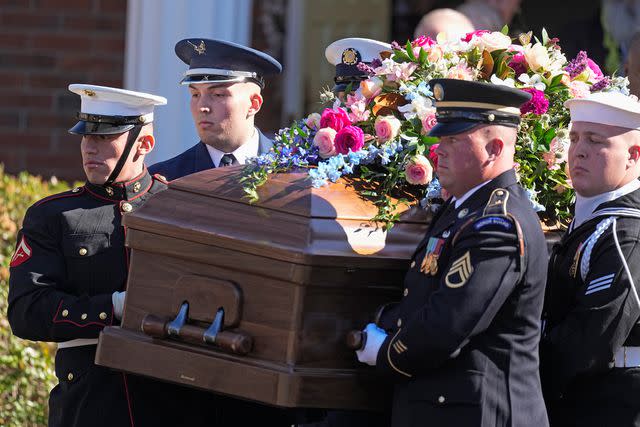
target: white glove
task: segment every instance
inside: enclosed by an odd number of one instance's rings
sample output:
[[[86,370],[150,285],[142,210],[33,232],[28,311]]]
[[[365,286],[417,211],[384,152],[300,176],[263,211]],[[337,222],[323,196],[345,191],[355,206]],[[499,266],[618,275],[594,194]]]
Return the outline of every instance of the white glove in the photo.
[[[379,350],[387,336],[387,333],[373,323],[369,323],[364,330],[367,337],[364,349],[355,351],[359,361],[372,366],[376,366],[376,361]]]
[[[114,310],[114,315],[119,321],[122,317],[126,293],[126,291],[118,292],[117,291],[112,294],[112,302]]]

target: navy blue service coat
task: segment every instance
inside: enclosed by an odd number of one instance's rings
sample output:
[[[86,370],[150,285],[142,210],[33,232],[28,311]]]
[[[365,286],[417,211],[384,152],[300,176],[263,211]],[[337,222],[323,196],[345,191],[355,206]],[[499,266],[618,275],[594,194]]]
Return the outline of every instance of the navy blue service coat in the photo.
[[[516,182],[515,171],[509,170],[484,185],[458,207],[449,201],[436,215],[424,239],[415,252],[405,279],[404,297],[396,306],[385,311],[379,322],[389,333],[378,354],[376,366],[396,382],[391,422],[396,426],[548,426],[539,377],[538,349],[547,257],[546,243],[538,219],[524,191]]]
[[[156,163],[149,168],[151,174],[160,174],[170,181],[181,177],[215,167],[206,146],[203,142],[198,142],[197,144],[177,156],[162,162]],[[259,134],[259,149],[258,154],[266,154],[273,146],[273,141],[268,138],[258,130]]]
[[[637,325],[640,315],[640,307],[633,290],[640,282],[640,210],[640,189],[614,200],[600,205],[595,211],[600,213],[565,235],[554,248],[551,255],[544,311],[544,329],[541,344],[541,369],[543,385],[551,422],[555,426],[640,426],[640,402],[637,397],[640,386],[640,367],[637,353],[640,349],[640,329]],[[625,352],[620,349],[627,346],[629,367],[625,367]],[[619,357],[615,364],[616,352]]]

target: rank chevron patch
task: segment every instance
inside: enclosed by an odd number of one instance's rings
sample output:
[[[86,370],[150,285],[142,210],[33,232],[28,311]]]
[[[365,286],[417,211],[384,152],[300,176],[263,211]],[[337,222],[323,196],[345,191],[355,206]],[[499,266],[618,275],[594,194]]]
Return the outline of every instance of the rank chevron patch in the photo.
[[[453,262],[445,278],[446,285],[450,288],[458,288],[464,286],[474,271],[471,261],[470,253],[468,250],[465,254]]]

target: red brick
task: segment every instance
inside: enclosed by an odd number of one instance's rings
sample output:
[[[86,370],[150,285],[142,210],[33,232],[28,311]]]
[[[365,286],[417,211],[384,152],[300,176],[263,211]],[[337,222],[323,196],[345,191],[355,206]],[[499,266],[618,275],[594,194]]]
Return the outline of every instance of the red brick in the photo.
[[[53,54],[43,54],[21,53],[7,53],[4,49],[0,49],[0,69],[19,68],[36,68],[40,69],[53,67],[56,63],[56,60]]]
[[[41,94],[31,94],[15,90],[0,90],[0,107],[21,108],[52,108],[52,96],[45,93]]]
[[[125,43],[124,34],[108,37],[96,36],[93,41],[93,51],[100,51],[106,53],[112,53],[122,55],[124,58],[125,50]]]
[[[34,72],[29,74],[28,83],[28,87],[32,89],[57,89],[66,88],[69,84],[77,82],[83,78],[77,73],[70,73],[48,74],[38,73]]]
[[[65,70],[79,70],[88,71],[113,70],[118,67],[122,67],[124,52],[121,58],[109,58],[102,56],[95,56],[94,52],[91,56],[87,55],[82,56],[74,55],[65,55],[58,58],[58,68]]]
[[[33,131],[25,132],[20,132],[13,130],[8,130],[0,132],[3,141],[13,141],[30,150],[44,151],[49,150],[51,144],[51,136],[49,132],[31,132]]]
[[[127,6],[127,0],[98,0],[98,5],[97,7],[100,12],[109,12],[120,13],[124,16],[126,14]]]
[[[65,10],[80,11],[85,12],[94,10],[95,6],[95,0],[36,0],[35,2],[38,9],[41,10],[46,9],[61,10]]]
[[[67,34],[48,34],[39,34],[32,36],[33,49],[36,51],[52,51],[50,50],[66,51],[89,52],[92,46],[91,38],[87,33]]]
[[[0,88],[12,88],[17,89],[23,87],[27,81],[27,77],[21,72],[13,72],[5,71],[0,73]]]
[[[41,130],[62,129],[66,130],[73,126],[76,122],[74,115],[39,112],[37,113],[29,113],[27,116],[27,128],[31,130]],[[2,116],[0,112],[0,125],[2,122]]]
[[[40,13],[33,10],[26,11],[10,10],[2,10],[0,13],[0,21],[3,29],[12,29],[23,30],[20,32],[25,32],[33,30],[47,30],[59,28],[60,26],[61,19],[58,15],[50,13]]]
[[[0,112],[0,127],[8,127],[14,130],[19,128],[20,124],[20,117],[19,113],[15,112]]]
[[[124,16],[115,15],[107,16],[99,16],[85,15],[77,16],[64,16],[63,21],[63,27],[68,30],[79,31],[98,31],[108,33],[120,33],[124,34],[126,25],[125,18]]]
[[[25,169],[31,173],[49,177],[54,175],[65,180],[72,180],[81,179],[84,175],[82,167],[82,163],[80,154],[78,149],[78,153],[74,155],[64,155],[53,153],[35,152],[31,151],[27,153]]]
[[[13,174],[17,173],[24,169],[24,150],[20,149],[16,149],[13,147],[6,147],[0,146],[0,164],[4,165],[5,172]]]
[[[29,0],[0,0],[0,7],[10,7],[23,10],[27,9],[31,9],[32,7]]]
[[[0,45],[5,49],[14,49],[24,51],[29,45],[30,38],[27,33],[21,34],[17,31],[5,31],[3,26],[3,28],[0,32]]]

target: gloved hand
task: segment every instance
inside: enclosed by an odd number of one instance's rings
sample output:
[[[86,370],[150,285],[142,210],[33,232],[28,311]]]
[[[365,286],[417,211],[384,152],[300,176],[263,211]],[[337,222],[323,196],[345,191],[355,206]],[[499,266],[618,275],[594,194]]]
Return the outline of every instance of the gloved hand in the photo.
[[[375,367],[377,357],[379,350],[387,336],[387,333],[373,323],[369,323],[364,330],[367,336],[364,349],[355,351],[359,361]]]
[[[127,291],[117,292],[117,291],[112,294],[112,302],[114,310],[114,315],[119,321],[122,317],[126,292]]]

